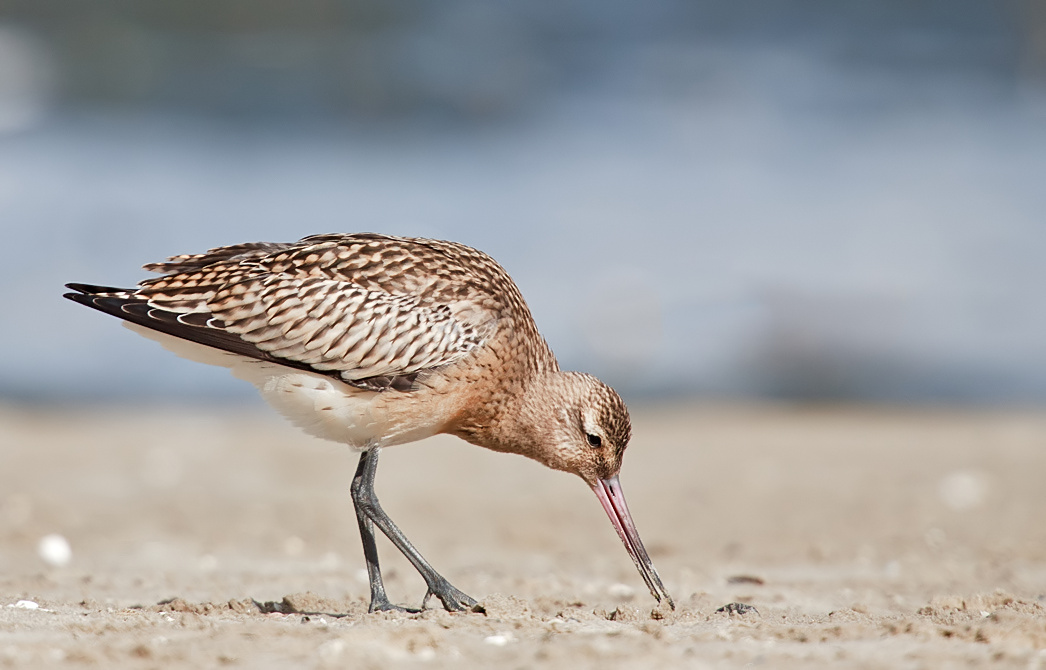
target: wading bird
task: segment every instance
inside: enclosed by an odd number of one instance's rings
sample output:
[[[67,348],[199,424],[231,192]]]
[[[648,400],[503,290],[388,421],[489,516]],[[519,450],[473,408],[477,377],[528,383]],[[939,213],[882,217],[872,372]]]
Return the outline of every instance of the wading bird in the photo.
[[[350,488],[362,538],[370,586],[370,611],[403,609],[389,602],[382,581],[373,529],[376,525],[419,571],[428,588],[421,607],[434,595],[449,612],[471,609],[477,602],[450,584],[418,552],[380,506],[373,487],[380,449],[445,432],[491,450],[527,456],[549,467],[578,475],[593,489],[653,596],[675,608],[641,541],[624,498],[618,476],[631,431],[628,409],[615,391],[589,374],[562,371],[536,326],[521,293],[504,269],[488,255],[458,243],[372,234],[328,234],[307,237],[295,243],[251,243],[215,248],[203,254],[176,256],[144,267],[161,275],[128,289],[70,283],[65,297],[124,320],[127,326],[186,358],[230,368],[236,376],[252,382],[271,405],[309,434],[347,444],[362,453]]]

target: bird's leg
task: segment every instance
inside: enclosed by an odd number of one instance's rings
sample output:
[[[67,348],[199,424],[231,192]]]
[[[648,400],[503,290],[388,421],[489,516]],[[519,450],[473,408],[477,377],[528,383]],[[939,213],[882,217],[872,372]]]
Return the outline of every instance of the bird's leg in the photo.
[[[381,507],[373,488],[380,447],[373,446],[362,454],[352,486],[352,494],[360,525],[371,586],[372,598],[371,610],[393,608],[388,602],[381,579],[371,522],[379,528],[420,573],[427,585],[427,591],[422,604],[423,609],[430,596],[436,596],[448,611],[465,611],[477,605],[475,600],[451,585],[445,578],[440,575],[414,547]]]
[[[359,525],[366,563],[371,595],[371,600],[368,611],[372,613],[378,611],[413,611],[393,604],[388,600],[384,587],[381,575],[378,554],[373,531],[373,525],[362,501],[366,495],[363,490],[369,451],[363,453],[351,484],[351,493]],[[373,481],[373,467],[372,469],[370,480]],[[369,491],[372,498],[374,491]]]

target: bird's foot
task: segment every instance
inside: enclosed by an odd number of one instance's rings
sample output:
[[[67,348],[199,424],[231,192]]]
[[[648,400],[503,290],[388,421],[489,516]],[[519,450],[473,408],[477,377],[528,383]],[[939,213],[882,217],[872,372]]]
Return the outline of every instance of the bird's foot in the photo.
[[[405,607],[393,604],[386,599],[388,598],[372,598],[368,611],[369,613],[393,611],[393,612],[416,613],[422,611],[418,609]]]
[[[422,609],[425,609],[427,603],[430,597],[433,596],[440,600],[446,610],[450,612],[457,612],[474,611],[478,604],[476,600],[456,588],[443,579],[441,582],[429,586],[422,603]]]

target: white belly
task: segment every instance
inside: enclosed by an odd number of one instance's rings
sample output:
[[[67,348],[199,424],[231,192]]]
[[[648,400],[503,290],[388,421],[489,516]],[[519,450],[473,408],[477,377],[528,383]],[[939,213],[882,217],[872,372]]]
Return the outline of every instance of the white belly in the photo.
[[[158,342],[173,353],[193,361],[229,368],[235,377],[252,382],[267,402],[295,425],[311,435],[349,445],[359,451],[374,446],[388,446],[423,439],[439,432],[439,422],[425,420],[424,416],[389,411],[388,392],[382,393],[357,389],[326,376],[257,360],[181,339],[125,321],[125,326],[143,336]]]

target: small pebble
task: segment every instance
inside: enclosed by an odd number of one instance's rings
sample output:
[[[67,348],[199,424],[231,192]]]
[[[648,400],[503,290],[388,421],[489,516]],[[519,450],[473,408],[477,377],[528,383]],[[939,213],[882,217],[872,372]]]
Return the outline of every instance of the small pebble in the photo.
[[[70,563],[72,555],[71,547],[66,538],[58,534],[50,534],[42,537],[38,544],[38,554],[45,563],[52,567],[64,567]]]
[[[732,602],[715,610],[716,613],[722,613],[730,615],[743,615],[751,613],[759,614],[758,610],[753,606],[744,603],[736,602]]]
[[[20,600],[13,604],[9,604],[8,607],[14,608],[34,610],[39,609],[39,604],[33,601],[27,600]]]
[[[490,636],[484,638],[484,642],[496,646],[504,646],[510,642],[512,638],[512,634],[498,634]]]

